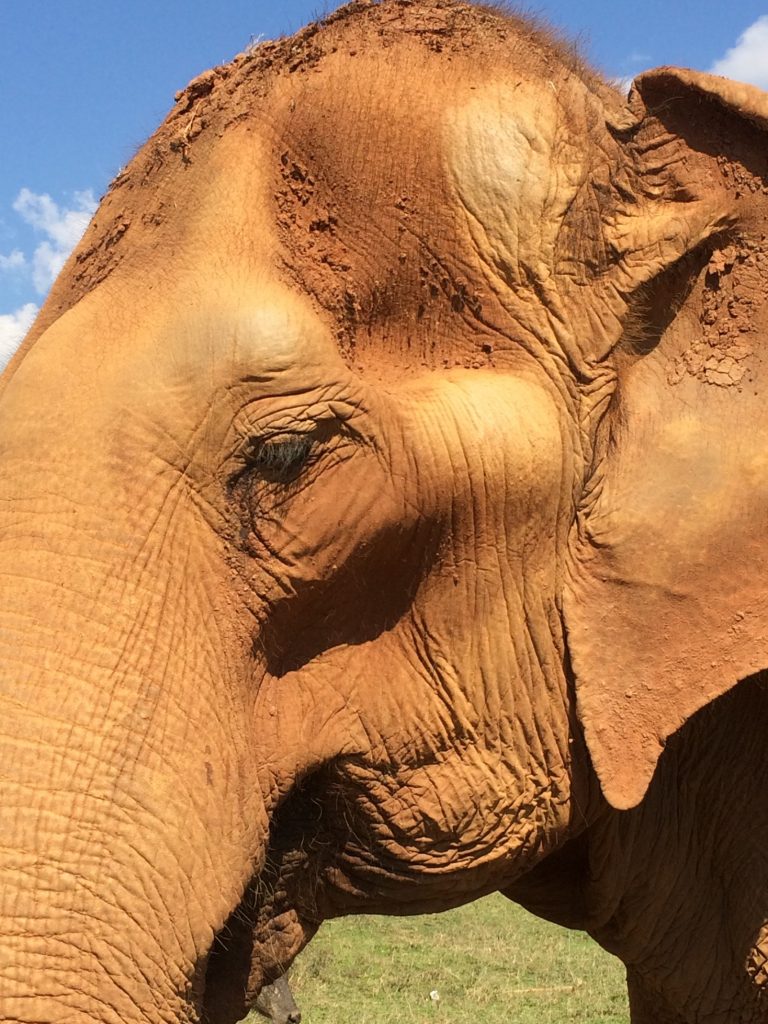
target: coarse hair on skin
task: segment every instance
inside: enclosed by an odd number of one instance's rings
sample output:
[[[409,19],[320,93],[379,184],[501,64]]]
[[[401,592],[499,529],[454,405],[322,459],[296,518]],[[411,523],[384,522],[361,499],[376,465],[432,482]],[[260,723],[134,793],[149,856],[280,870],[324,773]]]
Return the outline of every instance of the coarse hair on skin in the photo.
[[[548,22],[535,10],[520,6],[508,0],[491,0],[491,2],[474,4],[469,0],[469,5],[478,7],[488,13],[498,15],[514,25],[517,34],[528,38],[531,43],[556,55],[566,68],[586,81],[591,80],[599,81],[603,85],[609,85],[608,81],[593,67],[582,51],[582,41],[580,37],[571,38],[563,31]]]
[[[613,87],[594,70],[582,54],[578,43],[548,24],[535,12],[505,0],[487,3],[475,3],[464,0],[353,0],[329,12],[318,13],[316,20],[291,36],[249,47],[245,52],[248,57],[269,55],[269,66],[275,68],[281,64],[293,70],[303,65],[302,51],[308,50],[312,61],[321,56],[322,36],[329,30],[343,33],[367,22],[377,23],[380,36],[418,36],[431,48],[465,50],[473,40],[492,44],[497,52],[503,54],[504,43],[522,44],[530,56],[541,60],[552,72],[559,66],[579,77],[588,85],[604,89]]]

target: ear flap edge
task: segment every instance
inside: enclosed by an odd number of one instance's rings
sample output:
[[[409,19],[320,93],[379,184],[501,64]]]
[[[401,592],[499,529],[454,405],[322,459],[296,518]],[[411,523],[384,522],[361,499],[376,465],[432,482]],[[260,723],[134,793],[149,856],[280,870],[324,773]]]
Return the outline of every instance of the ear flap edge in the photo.
[[[617,361],[618,385],[602,428],[591,501],[574,529],[568,580],[564,594],[564,617],[575,678],[578,711],[592,760],[606,798],[615,808],[628,809],[642,800],[668,738],[694,714],[752,673],[768,668],[768,350],[768,232],[760,190],[746,193],[759,228],[756,240],[732,245],[735,254],[698,272],[693,288],[653,352]],[[724,137],[757,149],[764,143],[753,133],[768,131],[768,95],[757,88],[685,69],[661,68],[638,77],[631,100],[635,113],[663,119],[676,104],[672,120],[652,121],[645,145],[656,174],[662,159],[656,140],[668,147],[682,188],[688,170],[699,175],[687,194],[663,187],[649,207],[659,224],[680,222],[678,255],[684,255],[720,228],[740,224],[736,195],[715,162],[729,153],[690,149],[691,167],[685,158],[686,139],[668,128],[695,122],[706,135],[706,116],[720,119]],[[658,258],[648,277],[653,278],[676,260],[676,238],[653,229],[650,247],[629,247],[638,260]],[[640,202],[612,227],[632,239],[645,237],[649,203]],[[709,179],[715,187],[708,220],[706,198],[696,198]],[[686,104],[707,100],[686,115]]]

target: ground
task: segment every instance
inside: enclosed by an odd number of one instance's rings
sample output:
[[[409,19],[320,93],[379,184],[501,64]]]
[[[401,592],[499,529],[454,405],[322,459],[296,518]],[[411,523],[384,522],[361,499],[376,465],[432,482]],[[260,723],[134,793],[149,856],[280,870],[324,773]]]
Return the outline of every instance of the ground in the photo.
[[[491,1024],[540,1024],[543,1020],[558,1024],[625,1024],[628,1019],[623,966],[581,933],[567,931],[536,919],[498,895],[449,913],[412,918],[352,918],[326,923],[314,941],[297,961],[290,978],[306,1024],[436,1024],[477,1024],[478,1019]]]

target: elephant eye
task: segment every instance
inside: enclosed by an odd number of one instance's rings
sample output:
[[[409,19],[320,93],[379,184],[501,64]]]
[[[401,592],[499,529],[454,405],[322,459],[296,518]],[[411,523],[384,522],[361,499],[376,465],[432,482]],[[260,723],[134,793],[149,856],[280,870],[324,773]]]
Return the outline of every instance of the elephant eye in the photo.
[[[306,464],[316,440],[312,436],[296,434],[267,440],[258,438],[252,439],[244,453],[245,471],[255,471],[267,481],[277,483],[288,483],[294,481]]]

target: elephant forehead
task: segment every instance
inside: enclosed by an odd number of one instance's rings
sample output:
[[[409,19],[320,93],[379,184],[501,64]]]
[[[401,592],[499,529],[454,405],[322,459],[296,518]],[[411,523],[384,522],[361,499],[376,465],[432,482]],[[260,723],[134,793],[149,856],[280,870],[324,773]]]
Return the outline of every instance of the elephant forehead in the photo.
[[[232,126],[200,159],[189,178],[196,202],[187,212],[181,232],[160,249],[148,265],[148,274],[163,278],[157,293],[158,315],[145,317],[120,373],[134,376],[137,398],[144,392],[150,404],[158,381],[194,394],[205,405],[221,390],[247,380],[255,394],[299,393],[328,383],[346,372],[332,335],[305,290],[286,274],[275,205],[275,179],[280,163],[280,144],[266,123],[254,132],[249,125]],[[135,305],[148,302],[145,273],[130,290]]]
[[[182,164],[165,188],[173,193],[177,214],[146,228],[166,200],[164,191],[150,199],[156,207],[130,225],[133,244],[129,256],[101,283],[47,330],[35,345],[36,374],[67,375],[73,388],[87,383],[81,368],[88,363],[90,380],[111,378],[137,388],[185,379],[210,389],[244,377],[277,377],[299,363],[309,368],[338,354],[305,294],[280,273],[280,244],[274,215],[273,192],[274,141],[268,132],[256,133],[235,125],[186,167]],[[55,360],[45,357],[55,349]]]
[[[515,323],[486,272],[489,262],[514,265],[556,236],[558,224],[550,208],[566,208],[579,176],[578,158],[569,150],[553,169],[553,152],[564,102],[552,82],[535,75],[529,58],[515,45],[505,57],[512,65],[455,54],[449,62],[408,36],[384,51],[332,48],[311,75],[248,73],[245,63],[201,100],[183,100],[102,203],[74,267],[58,281],[56,302],[66,306],[86,287],[114,283],[110,316],[125,310],[127,328],[111,332],[111,348],[133,346],[144,325],[150,325],[149,338],[166,317],[191,310],[187,324],[222,306],[220,294],[231,279],[259,281],[235,298],[241,323],[261,300],[262,282],[279,282],[312,307],[348,364],[380,369],[383,356],[404,367],[486,364],[491,343],[497,364],[501,356],[496,335],[515,337]],[[276,344],[301,336],[301,330],[238,330],[238,351],[245,351],[249,337],[269,360]],[[227,354],[233,341],[223,324],[218,336]],[[569,76],[553,64],[559,90]]]

